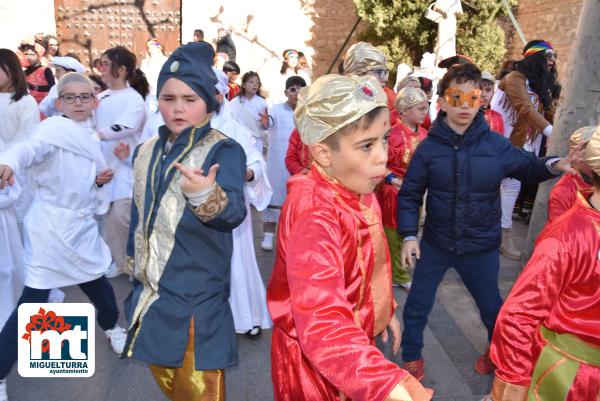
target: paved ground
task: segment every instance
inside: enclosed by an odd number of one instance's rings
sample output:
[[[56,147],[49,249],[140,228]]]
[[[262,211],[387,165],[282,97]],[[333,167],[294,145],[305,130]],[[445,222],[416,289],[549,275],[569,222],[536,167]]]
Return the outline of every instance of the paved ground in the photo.
[[[424,384],[436,390],[435,401],[479,401],[489,390],[491,378],[477,375],[472,368],[474,361],[486,349],[486,332],[480,321],[473,301],[455,272],[451,269],[446,276],[438,291],[436,304],[431,314],[425,336],[424,356],[427,362]],[[92,378],[80,379],[35,379],[19,377],[15,367],[8,378],[8,390],[11,401],[32,401],[40,399],[47,401],[158,401],[166,400],[153,380],[146,366],[131,360],[120,360],[112,351],[106,341],[99,335],[96,344],[96,373]],[[228,401],[273,401],[270,377],[270,346],[271,332],[266,330],[257,341],[238,335],[240,364],[226,372],[227,397]],[[504,296],[508,293],[519,271],[518,263],[501,257],[500,287]],[[261,251],[258,247],[260,241],[255,223],[255,242],[262,276],[266,283],[271,271],[274,254]],[[123,300],[129,292],[129,282],[122,276],[112,280],[119,300]],[[77,287],[65,288],[67,302],[87,302],[86,298]],[[517,222],[514,230],[523,244],[526,233],[526,226]],[[396,288],[395,294],[399,304],[403,305],[406,293]],[[388,349],[381,347],[390,359],[400,364],[401,358],[392,356]],[[120,325],[125,326],[122,317]]]

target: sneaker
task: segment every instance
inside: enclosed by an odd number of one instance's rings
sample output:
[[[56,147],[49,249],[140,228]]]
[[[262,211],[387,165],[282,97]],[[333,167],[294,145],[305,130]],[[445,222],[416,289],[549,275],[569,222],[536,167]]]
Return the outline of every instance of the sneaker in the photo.
[[[65,297],[65,293],[59,289],[55,288],[51,289],[48,297],[48,303],[61,303],[64,301]]]
[[[420,381],[425,377],[424,364],[424,360],[422,357],[421,359],[414,361],[409,362],[405,362],[403,368],[407,371],[419,381]]]
[[[253,339],[256,339],[261,335],[262,331],[261,327],[257,326],[254,326],[253,328],[245,333],[248,336]]]
[[[495,367],[492,361],[489,356],[489,349],[478,358],[474,366],[474,371],[481,375],[489,375],[495,371]]]
[[[507,228],[502,228],[502,241],[500,247],[500,253],[506,257],[513,260],[520,260],[521,256],[521,252],[516,248],[513,241],[512,230]]]
[[[0,401],[8,401],[7,388],[6,379],[2,379],[4,380],[0,380]]]
[[[396,281],[392,282],[392,287],[396,288],[400,288],[405,290],[408,291],[410,290],[412,283],[411,281],[402,283],[400,282],[394,282]]]
[[[106,336],[114,352],[121,356],[127,339],[127,331],[123,328],[117,325],[113,329],[105,331]]]
[[[123,274],[123,271],[121,269],[117,267],[115,263],[113,261],[110,266],[108,270],[106,271],[105,276],[110,279],[115,278]]]
[[[272,251],[273,247],[274,233],[266,232],[265,231],[264,236],[260,246],[262,250],[267,251]]]

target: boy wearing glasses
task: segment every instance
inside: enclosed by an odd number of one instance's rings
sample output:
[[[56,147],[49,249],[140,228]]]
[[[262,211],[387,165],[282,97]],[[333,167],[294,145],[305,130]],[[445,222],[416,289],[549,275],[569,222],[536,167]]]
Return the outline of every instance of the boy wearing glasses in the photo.
[[[269,130],[267,158],[268,176],[270,182],[273,190],[273,195],[270,204],[263,214],[264,225],[263,229],[265,234],[260,247],[264,250],[269,251],[273,250],[273,241],[276,225],[279,219],[281,207],[287,195],[287,181],[290,175],[285,167],[285,160],[289,142],[290,136],[295,127],[294,120],[294,114],[300,89],[307,85],[305,80],[299,76],[293,76],[286,79],[284,95],[285,94],[287,101],[276,105],[271,109],[272,124]]]
[[[94,133],[87,121],[97,104],[91,81],[84,75],[72,72],[63,76],[58,84],[58,98],[55,106],[64,116],[50,117],[40,124],[30,139],[19,143],[0,155],[0,190],[14,183],[14,175],[26,169],[31,177],[28,183],[33,194],[33,202],[24,219],[24,247],[23,268],[24,288],[17,305],[0,334],[0,395],[5,384],[4,380],[17,360],[17,343],[18,335],[17,307],[23,303],[47,303],[50,289],[78,284],[96,308],[98,322],[104,331],[114,351],[120,355],[124,347],[126,338],[125,330],[116,325],[119,313],[112,286],[104,275],[111,262],[110,251],[100,235],[94,215],[105,213],[109,205],[102,195],[102,186],[111,180],[113,173],[108,169],[98,143],[93,138]]]
[[[423,345],[423,331],[434,302],[438,285],[449,268],[455,268],[477,304],[482,321],[488,331],[489,341],[502,302],[498,285],[501,206],[499,191],[501,180],[506,177],[513,177],[526,182],[537,183],[553,177],[564,171],[572,171],[568,160],[554,157],[538,158],[513,146],[507,139],[491,131],[480,109],[481,101],[481,71],[474,65],[470,63],[452,66],[440,82],[439,89],[441,111],[431,128],[427,138],[422,142],[413,155],[398,196],[398,232],[403,238],[402,261],[411,265],[413,256],[417,259],[412,285],[403,312],[404,330],[402,342],[402,354],[406,369],[420,380],[425,376],[423,359],[421,353]],[[475,370],[481,374],[491,374],[494,368],[487,351],[476,361]],[[425,226],[420,246],[417,240],[419,210],[427,193]]]

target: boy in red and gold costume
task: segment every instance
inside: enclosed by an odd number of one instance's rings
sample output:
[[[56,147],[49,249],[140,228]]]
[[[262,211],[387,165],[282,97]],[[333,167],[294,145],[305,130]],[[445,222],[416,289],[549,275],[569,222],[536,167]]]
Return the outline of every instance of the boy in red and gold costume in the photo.
[[[302,174],[306,174],[310,169],[311,160],[309,147],[302,142],[297,128],[294,128],[290,136],[288,143],[288,147],[285,159],[285,164],[290,175]]]
[[[410,374],[385,358],[375,345],[374,337],[380,334],[385,342],[390,328],[394,352],[398,351],[400,343],[400,325],[394,311],[396,305],[392,293],[390,261],[378,203],[373,191],[386,174],[387,150],[387,136],[390,129],[386,95],[374,77],[326,75],[300,91],[294,118],[303,142],[309,146],[313,163],[309,172],[292,177],[288,183],[288,196],[282,208],[275,265],[268,289],[268,306],[274,325],[272,341],[272,377],[275,401],[400,400],[426,401],[431,399],[432,392],[426,389]]]
[[[573,164],[573,166],[578,172],[578,174],[566,174],[557,182],[550,193],[548,205],[548,218],[547,223],[549,223],[563,214],[571,208],[576,201],[578,192],[584,192],[588,191],[592,188],[591,181],[592,172],[586,162]],[[570,136],[569,146],[570,150],[574,149],[578,144],[588,142],[597,127],[587,126],[577,130]]]
[[[496,111],[491,109],[490,104],[495,92],[495,83],[493,75],[487,71],[483,71],[480,83],[481,94],[480,98],[481,102],[481,107],[486,121],[490,127],[491,131],[498,133],[504,136],[504,122],[501,114]]]
[[[392,265],[393,278],[393,285],[406,289],[410,289],[411,279],[406,268],[402,265],[401,256],[402,243],[397,230],[397,195],[411,158],[417,146],[427,135],[426,130],[421,126],[428,112],[427,95],[421,89],[413,87],[406,87],[400,90],[395,100],[395,107],[401,121],[392,128],[388,141],[388,159],[386,175],[384,182],[380,187],[377,194],[381,209],[384,228],[389,247]]]
[[[600,399],[600,285],[600,173],[600,131],[598,128],[585,149],[585,159],[592,171],[593,189],[591,196],[578,193],[575,203],[569,210],[546,227],[539,236],[531,259],[515,284],[498,317],[493,338],[490,355],[496,367],[495,377],[490,398],[494,401],[556,400],[575,401],[595,401]]]

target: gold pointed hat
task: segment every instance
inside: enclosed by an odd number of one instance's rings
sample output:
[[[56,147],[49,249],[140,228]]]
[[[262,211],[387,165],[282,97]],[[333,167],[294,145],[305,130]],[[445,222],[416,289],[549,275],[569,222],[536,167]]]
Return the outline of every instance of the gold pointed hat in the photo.
[[[304,88],[299,92],[297,105],[294,114],[296,126],[304,144],[311,145],[322,141],[334,133],[376,108],[382,106],[387,106],[387,98],[377,79],[370,76],[343,76],[335,74],[331,74],[320,77],[309,86]]]
[[[407,87],[401,89],[396,96],[394,104],[396,109],[400,112],[404,111],[424,101],[428,100],[427,96],[423,90],[419,88]]]
[[[586,126],[580,128],[573,132],[574,133],[570,136],[569,143],[569,150],[571,150],[582,142],[586,142],[590,140],[596,129],[596,126]]]
[[[592,170],[596,174],[600,175],[600,125],[595,130],[585,149],[585,155],[584,157],[586,162]]]
[[[384,53],[369,43],[363,42],[357,42],[348,49],[344,58],[343,64],[344,74],[349,75],[362,75],[370,71],[380,69],[387,70],[387,59]]]

